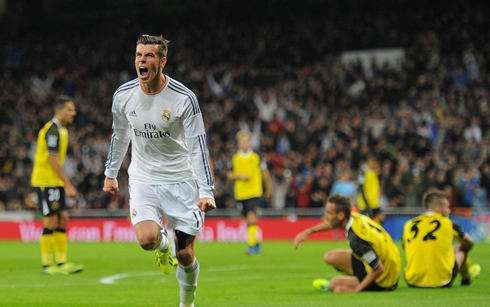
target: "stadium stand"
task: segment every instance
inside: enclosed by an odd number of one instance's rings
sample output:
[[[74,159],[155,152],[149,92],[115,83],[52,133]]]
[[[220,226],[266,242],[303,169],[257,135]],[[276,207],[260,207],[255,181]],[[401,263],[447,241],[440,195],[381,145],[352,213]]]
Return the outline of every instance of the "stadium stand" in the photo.
[[[214,165],[217,203],[220,208],[233,208],[232,187],[226,176],[234,146],[234,136],[241,128],[253,131],[255,149],[264,156],[274,177],[274,197],[263,207],[282,212],[288,209],[321,207],[333,184],[346,172],[353,174],[347,179],[355,183],[355,175],[366,153],[373,150],[382,157],[381,169],[382,207],[388,210],[421,208],[421,194],[427,187],[438,187],[451,193],[451,207],[463,207],[456,211],[488,210],[490,186],[490,134],[489,67],[490,49],[488,8],[477,1],[380,1],[375,4],[359,0],[337,1],[166,1],[165,5],[153,0],[154,12],[143,11],[135,1],[123,1],[117,6],[110,6],[108,1],[99,1],[91,8],[83,1],[8,1],[1,14],[0,57],[0,211],[28,210],[34,201],[29,181],[37,132],[52,115],[51,100],[60,93],[76,97],[78,114],[70,129],[70,148],[65,168],[82,196],[72,206],[74,211],[86,209],[124,209],[128,207],[127,185],[121,184],[122,192],[115,198],[102,193],[103,173],[111,127],[111,97],[118,85],[134,77],[132,45],[142,33],[161,34],[171,41],[166,73],[181,81],[196,92],[207,124],[208,142]],[[406,56],[398,67],[374,58],[370,61],[342,62],[343,51],[401,48]],[[124,184],[129,156],[118,179]]]

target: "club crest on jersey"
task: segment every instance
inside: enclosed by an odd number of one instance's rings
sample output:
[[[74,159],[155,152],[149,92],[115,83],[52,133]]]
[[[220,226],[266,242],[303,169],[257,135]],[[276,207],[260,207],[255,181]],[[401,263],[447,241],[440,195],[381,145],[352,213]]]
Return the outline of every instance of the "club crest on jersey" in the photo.
[[[53,201],[51,204],[52,211],[53,210],[58,210],[60,207],[60,205],[58,201]]]
[[[162,114],[162,120],[167,121],[169,121],[171,119],[171,115],[169,110],[165,109]]]
[[[133,209],[132,212],[132,216],[134,219],[137,215],[137,213],[136,209]]]

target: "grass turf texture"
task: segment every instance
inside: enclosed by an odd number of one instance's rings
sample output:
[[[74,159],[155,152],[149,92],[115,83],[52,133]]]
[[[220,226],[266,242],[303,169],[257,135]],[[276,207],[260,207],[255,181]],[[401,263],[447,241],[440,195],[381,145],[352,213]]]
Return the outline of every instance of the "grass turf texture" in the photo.
[[[401,276],[397,291],[384,293],[337,294],[320,292],[313,289],[312,280],[319,277],[331,279],[339,273],[322,262],[325,251],[338,248],[349,248],[346,242],[308,242],[297,251],[293,250],[292,242],[265,242],[260,257],[244,256],[245,244],[227,243],[197,243],[197,253],[201,268],[196,303],[196,307],[213,306],[350,306],[490,306],[490,245],[477,243],[471,253],[472,262],[481,264],[482,272],[478,280],[470,287],[461,287],[459,276],[452,289],[409,289]],[[66,276],[48,276],[40,274],[40,264],[39,245],[35,243],[0,242],[0,306],[178,306],[179,291],[175,274],[163,275],[155,264],[153,252],[145,252],[135,243],[70,243],[68,260],[85,265],[85,272]]]

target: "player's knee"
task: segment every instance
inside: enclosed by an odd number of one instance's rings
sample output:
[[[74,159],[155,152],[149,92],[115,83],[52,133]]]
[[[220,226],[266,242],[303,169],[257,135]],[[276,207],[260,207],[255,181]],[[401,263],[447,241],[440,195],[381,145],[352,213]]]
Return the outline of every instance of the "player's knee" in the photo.
[[[192,252],[191,254],[191,251],[187,249],[184,249],[177,252],[176,255],[179,263],[184,266],[187,266],[191,265],[194,259],[194,256]]]
[[[251,211],[247,213],[246,218],[246,223],[249,224],[256,224],[258,222],[258,218],[255,212]]]
[[[336,263],[336,253],[334,252],[326,252],[324,256],[324,260],[326,264],[333,265]]]
[[[157,244],[158,242],[158,238],[153,236],[143,236],[137,239],[141,247],[145,250],[153,250]]]

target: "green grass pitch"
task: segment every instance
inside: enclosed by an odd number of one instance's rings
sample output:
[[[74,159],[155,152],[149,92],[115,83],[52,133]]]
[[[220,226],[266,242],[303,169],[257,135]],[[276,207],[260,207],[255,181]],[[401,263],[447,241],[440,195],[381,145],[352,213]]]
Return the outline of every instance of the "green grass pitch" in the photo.
[[[480,263],[482,270],[480,277],[471,287],[461,287],[459,277],[452,289],[409,289],[402,277],[395,292],[383,293],[337,294],[318,292],[312,288],[312,279],[321,277],[330,278],[337,275],[336,271],[323,263],[323,254],[328,250],[348,247],[347,242],[308,242],[297,251],[293,250],[292,242],[264,242],[262,253],[257,257],[244,256],[245,245],[234,243],[196,243],[197,254],[201,267],[196,303],[196,307],[213,306],[292,306],[409,306],[414,307],[431,306],[490,306],[490,244],[477,244],[471,252],[472,263]],[[174,275],[163,275],[156,266],[153,253],[144,251],[135,243],[70,243],[69,248],[69,260],[86,266],[82,273],[66,276],[45,276],[40,274],[40,264],[39,245],[34,243],[0,242],[0,306],[179,306],[178,284]]]

